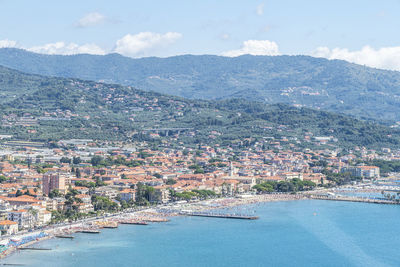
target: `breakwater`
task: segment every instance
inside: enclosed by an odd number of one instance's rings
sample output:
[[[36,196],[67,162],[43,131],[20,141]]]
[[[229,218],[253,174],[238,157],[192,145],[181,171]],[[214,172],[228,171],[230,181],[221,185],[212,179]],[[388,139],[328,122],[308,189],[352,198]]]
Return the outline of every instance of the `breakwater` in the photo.
[[[189,216],[208,217],[218,218],[235,219],[254,220],[258,219],[260,217],[256,216],[244,215],[228,214],[224,214],[208,213],[204,212],[200,213],[188,212],[181,212],[180,215]]]
[[[393,200],[377,199],[362,197],[356,197],[337,195],[333,196],[319,195],[308,195],[308,198],[312,199],[325,200],[338,201],[357,202],[369,203],[378,204],[382,204],[399,205],[400,203],[400,202],[394,201]]]

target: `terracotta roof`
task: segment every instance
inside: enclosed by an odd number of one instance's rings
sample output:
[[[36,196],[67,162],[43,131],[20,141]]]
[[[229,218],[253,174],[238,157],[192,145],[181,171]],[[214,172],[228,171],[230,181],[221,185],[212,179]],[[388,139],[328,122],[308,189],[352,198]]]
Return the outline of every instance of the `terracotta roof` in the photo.
[[[0,225],[15,225],[18,223],[13,221],[7,220],[2,220],[1,222],[0,220]]]

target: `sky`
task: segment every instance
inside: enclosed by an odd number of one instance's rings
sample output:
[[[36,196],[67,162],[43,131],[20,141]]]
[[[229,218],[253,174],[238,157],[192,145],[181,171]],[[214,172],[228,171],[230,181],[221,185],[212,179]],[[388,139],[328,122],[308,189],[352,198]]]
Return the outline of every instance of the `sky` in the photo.
[[[44,0],[0,0],[0,47],[16,47],[39,53],[50,54],[77,54],[81,53],[98,54],[119,53],[132,58],[154,56],[165,57],[186,54],[210,54],[235,57],[243,54],[262,55],[307,55],[344,60],[373,67],[400,71],[400,0],[305,0],[301,1],[289,0],[167,0],[126,1],[118,0],[109,1],[97,0],[64,1]]]

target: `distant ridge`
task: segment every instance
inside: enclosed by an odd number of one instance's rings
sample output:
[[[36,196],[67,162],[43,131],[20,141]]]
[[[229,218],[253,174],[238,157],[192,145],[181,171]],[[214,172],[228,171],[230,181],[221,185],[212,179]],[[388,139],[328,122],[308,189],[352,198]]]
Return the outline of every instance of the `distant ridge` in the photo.
[[[196,147],[200,144],[208,144],[233,145],[237,147],[248,146],[258,141],[271,140],[270,149],[276,149],[275,140],[283,140],[279,147],[292,150],[294,143],[299,149],[318,145],[309,140],[311,136],[328,138],[330,147],[352,148],[356,146],[373,148],[388,147],[400,147],[400,130],[343,115],[306,108],[298,108],[284,104],[269,105],[262,102],[249,101],[244,99],[212,100],[194,100],[153,92],[139,90],[131,86],[125,86],[68,78],[48,77],[25,73],[0,66],[0,135],[12,136],[13,140],[44,142],[55,141],[62,139],[88,139],[114,141],[148,141],[155,145],[163,145],[162,141],[173,141],[172,144],[180,143]]]
[[[134,86],[141,89],[190,98],[209,99],[222,99],[235,97],[261,101],[268,103],[285,103],[347,114],[359,117],[396,121],[400,121],[400,72],[375,69],[338,60],[330,60],[305,56],[254,56],[246,55],[234,58],[209,55],[188,55],[160,58],[155,57],[134,59],[115,54],[109,54],[104,56],[83,54],[67,56],[38,54],[15,48],[1,48],[0,53],[0,64],[8,67],[26,72],[50,76],[70,77],[103,82]]]

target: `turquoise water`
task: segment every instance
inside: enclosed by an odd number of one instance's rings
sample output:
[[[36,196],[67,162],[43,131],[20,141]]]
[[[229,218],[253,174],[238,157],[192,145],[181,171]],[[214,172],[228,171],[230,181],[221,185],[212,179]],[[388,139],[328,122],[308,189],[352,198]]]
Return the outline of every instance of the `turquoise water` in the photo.
[[[74,240],[57,239],[49,240],[39,244],[39,246],[54,249],[50,251],[25,251],[10,257],[0,263],[26,264],[28,266],[197,266],[400,266],[400,238],[398,238],[398,226],[400,215],[400,206],[310,200],[300,201],[266,203],[253,206],[260,218],[254,221],[192,217],[175,217],[169,222],[145,226],[123,225],[116,229],[103,229],[100,235],[76,234]]]

